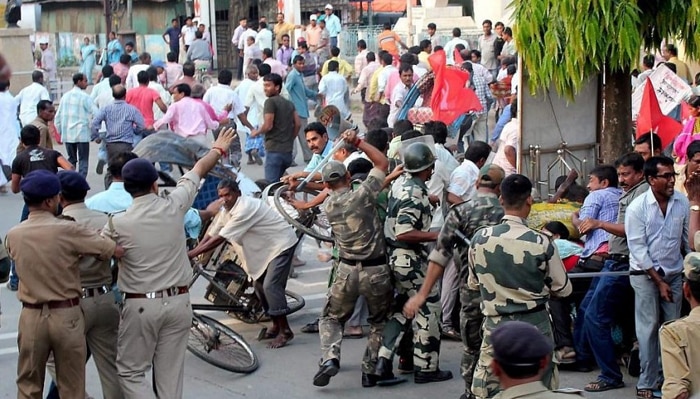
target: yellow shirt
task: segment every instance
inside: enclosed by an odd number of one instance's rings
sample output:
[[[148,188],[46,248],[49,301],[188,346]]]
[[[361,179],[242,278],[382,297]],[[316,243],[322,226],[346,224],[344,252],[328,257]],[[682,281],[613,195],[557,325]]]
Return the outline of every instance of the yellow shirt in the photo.
[[[292,38],[295,27],[295,25],[287,22],[282,22],[284,23],[279,23],[275,24],[273,29],[275,36],[278,45],[282,45],[282,36],[287,33],[290,37],[290,43],[293,43]]]
[[[691,74],[689,68],[686,63],[685,63],[676,57],[671,57],[667,62],[673,63],[676,67],[676,74],[683,79],[688,83],[692,83],[693,79]]]
[[[340,75],[344,76],[346,78],[350,78],[353,73],[353,67],[345,60],[338,57],[333,57],[324,62],[321,72],[321,75],[324,76],[328,73],[328,65],[330,61],[336,61],[339,63],[339,67],[338,71]]]
[[[368,93],[368,101],[373,102],[379,102],[380,98],[379,97],[378,84],[379,76],[384,69],[384,66],[380,66],[372,75],[370,82]]]
[[[430,64],[428,59],[430,55],[430,54],[424,51],[422,51],[418,54],[418,58],[420,63],[424,63],[428,71],[432,71],[432,68]]]

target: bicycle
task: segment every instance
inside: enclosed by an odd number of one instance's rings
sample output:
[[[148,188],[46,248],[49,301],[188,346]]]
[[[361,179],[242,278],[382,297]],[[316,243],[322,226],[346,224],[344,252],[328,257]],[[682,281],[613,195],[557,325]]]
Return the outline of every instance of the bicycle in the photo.
[[[218,251],[218,255],[207,265],[218,265],[215,271],[211,271],[198,262],[193,265],[193,276],[189,284],[190,288],[200,276],[209,282],[205,295],[210,304],[192,304],[193,320],[187,347],[194,355],[211,364],[230,371],[247,374],[256,370],[259,365],[257,357],[245,339],[229,327],[211,317],[195,312],[198,310],[223,311],[246,323],[257,323],[266,320],[266,315],[260,300],[255,292],[254,284],[235,261],[226,261],[219,264],[218,260],[226,251],[228,244],[224,244]],[[305,306],[305,299],[300,295],[286,290],[289,314],[296,312]]]
[[[208,71],[210,62],[206,61],[194,60],[195,68],[195,80],[204,86],[205,90],[211,87],[214,82],[212,76],[209,75]]]

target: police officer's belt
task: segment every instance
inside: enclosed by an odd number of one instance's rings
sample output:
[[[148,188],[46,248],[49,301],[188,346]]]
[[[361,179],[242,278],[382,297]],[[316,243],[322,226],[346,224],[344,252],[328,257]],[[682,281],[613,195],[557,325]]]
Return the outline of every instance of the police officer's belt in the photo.
[[[102,286],[90,288],[84,288],[82,289],[83,295],[82,293],[82,298],[86,298],[98,296],[111,292],[111,288],[110,287],[106,285],[102,285]]]
[[[346,264],[353,265],[359,264],[364,267],[370,267],[374,266],[387,265],[387,260],[386,256],[380,256],[375,258],[366,260],[354,260],[338,257],[341,262]]]
[[[68,308],[76,306],[80,304],[80,298],[74,298],[66,300],[58,301],[52,301],[41,303],[34,304],[28,303],[22,303],[24,308],[35,309],[42,309],[46,305],[49,309],[64,308]]]
[[[125,299],[153,299],[174,296],[184,294],[189,292],[188,286],[181,286],[179,287],[173,287],[160,291],[151,292],[145,293],[123,293]]]

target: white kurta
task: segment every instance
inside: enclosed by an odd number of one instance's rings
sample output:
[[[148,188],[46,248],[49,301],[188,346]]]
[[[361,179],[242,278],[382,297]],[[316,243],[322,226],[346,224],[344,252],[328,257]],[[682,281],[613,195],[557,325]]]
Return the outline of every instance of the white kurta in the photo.
[[[18,103],[8,90],[0,94],[0,119],[4,128],[0,130],[0,159],[3,165],[11,166],[16,154],[17,147],[19,143],[20,126],[17,117],[17,113]],[[0,172],[0,187],[8,183],[4,173]]]

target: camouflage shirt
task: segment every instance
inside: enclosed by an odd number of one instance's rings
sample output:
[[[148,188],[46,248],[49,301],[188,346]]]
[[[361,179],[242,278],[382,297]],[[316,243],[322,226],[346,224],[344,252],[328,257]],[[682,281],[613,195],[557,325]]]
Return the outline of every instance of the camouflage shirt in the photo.
[[[460,270],[461,281],[466,281],[466,268],[460,266],[468,264],[468,253],[469,243],[465,243],[455,232],[459,231],[470,241],[474,233],[480,227],[496,225],[503,219],[504,212],[495,193],[477,191],[476,196],[471,200],[456,205],[451,208],[441,229],[435,248],[428,259],[444,267],[456,255],[455,263]]]
[[[501,224],[480,229],[474,235],[469,251],[469,261],[470,273],[468,285],[470,289],[480,289],[483,300],[482,311],[485,316],[493,317],[526,312],[545,305],[551,295],[559,297],[567,296],[572,292],[572,287],[555,246],[548,236],[527,227],[525,220],[515,216],[505,215]]]
[[[408,249],[418,251],[424,251],[426,247],[422,244],[401,242],[396,239],[397,236],[414,230],[428,232],[430,227],[432,219],[432,210],[429,200],[428,190],[425,183],[416,177],[409,176],[398,189],[392,188],[389,198],[386,221],[384,227],[384,231],[389,249],[396,248]]]
[[[340,257],[353,260],[369,260],[386,254],[382,225],[377,210],[377,198],[381,190],[385,177],[385,173],[373,168],[365,181],[353,190],[348,188],[331,192],[325,204],[325,209],[339,252]]]

